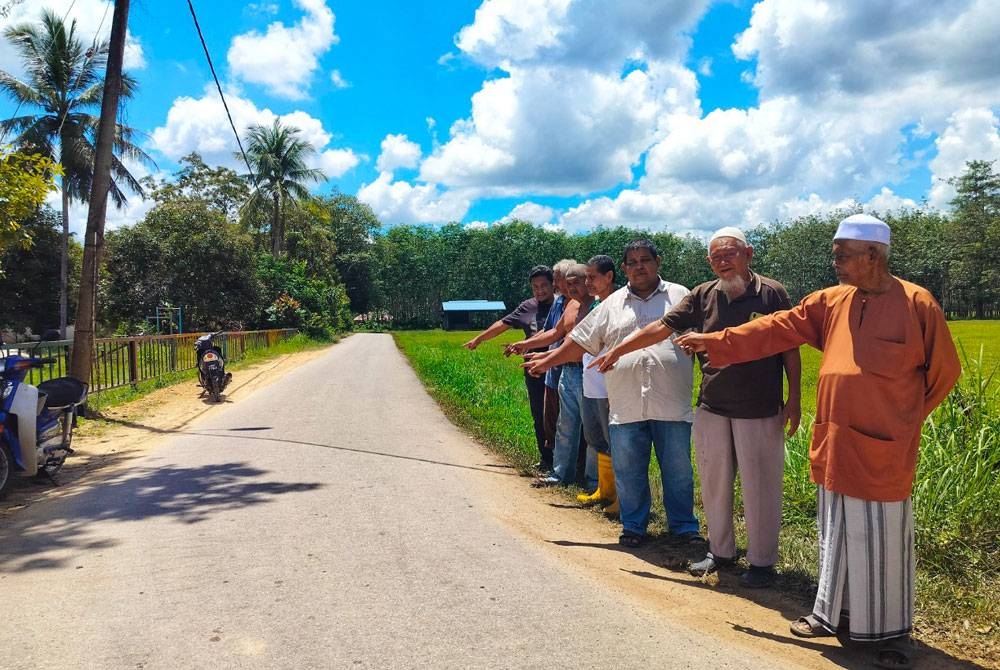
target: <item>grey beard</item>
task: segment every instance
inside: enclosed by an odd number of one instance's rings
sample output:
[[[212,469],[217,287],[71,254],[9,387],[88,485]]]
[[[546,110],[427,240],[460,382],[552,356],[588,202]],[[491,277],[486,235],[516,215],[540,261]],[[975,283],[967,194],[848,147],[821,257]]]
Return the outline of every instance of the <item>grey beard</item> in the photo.
[[[720,287],[730,300],[741,297],[747,291],[748,282],[745,277],[737,275],[730,279],[724,279],[720,278]]]

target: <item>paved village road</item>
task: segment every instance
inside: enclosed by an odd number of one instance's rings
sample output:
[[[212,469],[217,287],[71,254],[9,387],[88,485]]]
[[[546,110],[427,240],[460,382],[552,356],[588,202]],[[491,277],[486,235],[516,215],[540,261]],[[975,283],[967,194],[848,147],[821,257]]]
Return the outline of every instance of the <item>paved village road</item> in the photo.
[[[541,543],[511,531],[495,514],[495,503],[484,503],[482,492],[500,485],[524,487],[526,483],[449,423],[426,394],[388,335],[354,335],[319,357],[238,403],[219,408],[140,458],[94,482],[31,505],[0,528],[0,599],[4,613],[0,634],[0,667],[9,668],[625,668],[774,668],[775,657],[765,658],[675,623],[604,583],[568,566]]]

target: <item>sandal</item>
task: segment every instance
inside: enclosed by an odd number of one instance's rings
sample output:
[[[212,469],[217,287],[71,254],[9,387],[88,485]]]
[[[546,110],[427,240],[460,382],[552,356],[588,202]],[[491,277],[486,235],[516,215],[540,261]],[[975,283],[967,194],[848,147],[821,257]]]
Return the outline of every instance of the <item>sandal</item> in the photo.
[[[873,663],[875,667],[893,670],[908,670],[914,666],[911,656],[912,651],[907,637],[886,640],[879,644],[875,652]]]
[[[645,540],[645,536],[631,531],[624,531],[619,538],[619,545],[629,548],[637,548],[641,546]]]
[[[789,624],[790,632],[797,637],[807,638],[828,637],[836,635],[831,631],[813,614],[800,617]]]

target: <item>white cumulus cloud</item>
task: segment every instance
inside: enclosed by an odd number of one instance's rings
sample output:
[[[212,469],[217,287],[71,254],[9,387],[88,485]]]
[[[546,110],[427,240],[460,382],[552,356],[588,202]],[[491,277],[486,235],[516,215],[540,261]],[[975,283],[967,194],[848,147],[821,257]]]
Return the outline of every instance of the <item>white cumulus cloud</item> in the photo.
[[[975,160],[1000,161],[1000,120],[995,112],[988,109],[961,109],[949,118],[947,127],[935,141],[938,152],[929,165],[934,177],[929,199],[930,203],[939,209],[948,209],[950,200],[955,196],[955,189],[947,180],[958,177],[965,171],[966,163]]]
[[[394,181],[390,172],[382,172],[375,181],[362,185],[357,194],[358,199],[368,204],[383,223],[387,225],[406,225],[426,223],[441,224],[461,220],[468,211],[471,203],[468,197],[457,191],[443,191],[433,184],[423,184],[415,185],[402,181]]]
[[[398,168],[414,168],[418,165],[422,152],[420,147],[417,143],[413,142],[404,134],[389,134],[381,141],[381,152],[376,162],[376,166],[379,172],[392,172]]]
[[[301,99],[306,97],[306,89],[319,65],[319,58],[340,40],[334,31],[335,16],[323,0],[294,0],[296,5],[306,13],[294,26],[286,26],[281,20],[271,23],[264,34],[256,30],[234,37],[227,55],[230,73],[243,81],[261,85],[273,95],[290,99]]]
[[[166,123],[151,133],[151,146],[174,161],[191,152],[198,152],[207,164],[227,166],[243,174],[247,168],[238,156],[239,146],[214,86],[207,85],[201,98],[181,97],[176,99],[167,113]],[[319,153],[311,158],[310,166],[322,168],[329,177],[339,177],[359,163],[360,159],[351,149],[327,148],[332,136],[324,127],[321,121],[302,111],[296,111],[280,116],[269,109],[260,109],[251,101],[230,91],[225,98],[241,138],[245,136],[247,128],[254,125],[270,126],[276,119],[280,119],[283,125],[300,129],[299,137],[313,146]]]
[[[502,218],[499,222],[506,222],[514,220],[528,221],[536,225],[550,224],[555,217],[557,212],[554,208],[542,205],[530,201],[516,205],[509,214]]]

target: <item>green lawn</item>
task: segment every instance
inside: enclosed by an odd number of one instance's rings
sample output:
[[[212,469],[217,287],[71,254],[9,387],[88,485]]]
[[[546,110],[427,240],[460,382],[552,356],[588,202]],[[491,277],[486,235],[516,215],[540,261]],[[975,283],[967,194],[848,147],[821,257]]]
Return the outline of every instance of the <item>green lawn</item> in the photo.
[[[914,497],[918,548],[917,636],[949,640],[954,648],[968,638],[1000,653],[1000,475],[1000,414],[995,369],[1000,361],[1000,321],[962,321],[949,324],[963,358],[965,371],[959,385],[925,427]],[[519,359],[502,357],[503,344],[521,339],[519,332],[508,332],[470,352],[460,347],[474,332],[412,331],[395,333],[395,340],[429,390],[455,422],[523,468],[528,466],[537,456]],[[815,387],[821,352],[803,346],[803,428],[787,442],[780,572],[780,587],[808,596],[815,580],[815,487],[808,479],[808,443],[815,406]],[[652,533],[662,532],[661,517],[653,519]]]

